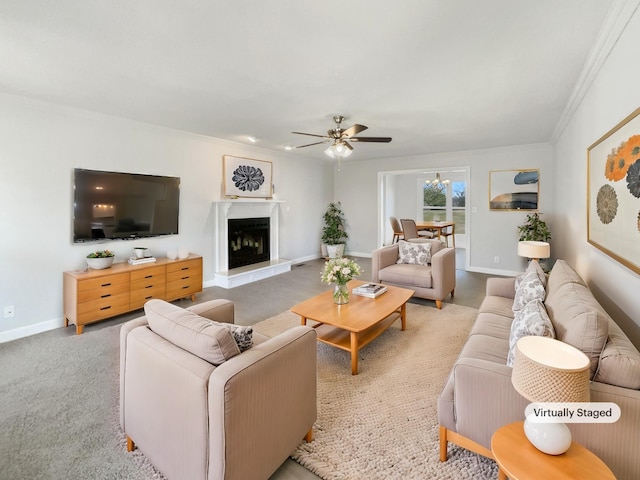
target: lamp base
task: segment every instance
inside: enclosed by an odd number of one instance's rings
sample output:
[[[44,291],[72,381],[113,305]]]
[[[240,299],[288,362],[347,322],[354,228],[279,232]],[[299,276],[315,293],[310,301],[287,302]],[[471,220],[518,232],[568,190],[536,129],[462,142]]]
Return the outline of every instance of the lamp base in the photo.
[[[529,440],[536,448],[544,453],[551,455],[559,455],[567,451],[571,445],[572,440],[569,428],[563,423],[538,423],[531,421],[527,418],[524,423],[524,431],[526,436]]]

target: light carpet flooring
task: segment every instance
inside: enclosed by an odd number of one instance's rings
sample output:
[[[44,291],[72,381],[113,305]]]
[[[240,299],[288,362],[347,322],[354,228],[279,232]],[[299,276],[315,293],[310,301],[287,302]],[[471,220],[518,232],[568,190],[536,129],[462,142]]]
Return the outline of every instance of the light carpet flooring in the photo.
[[[118,369],[117,344],[117,332],[121,323],[139,316],[141,312],[134,312],[87,326],[82,337],[76,337],[74,327],[62,328],[5,344],[0,347],[0,392],[0,477],[16,479],[29,478],[59,478],[48,473],[57,468],[66,479],[85,478],[155,478],[152,471],[137,477],[129,470],[129,466],[139,473],[145,460],[140,454],[130,454],[118,451],[122,440],[111,431],[101,437],[94,428],[103,425],[108,420],[117,430],[117,415],[111,418],[103,390],[117,388],[105,382],[105,375]],[[237,324],[252,325],[285,311],[293,305],[330,287],[319,282],[323,260],[313,260],[292,267],[292,272],[229,290],[217,287],[206,288],[197,298],[197,302],[218,298],[227,298],[235,302]],[[487,276],[458,269],[456,296],[445,300],[445,305],[464,305],[477,308],[482,300]],[[287,460],[270,480],[311,480],[320,478],[292,460]],[[370,258],[357,258],[364,271],[361,279],[370,281]],[[414,299],[411,304],[433,307],[434,303],[426,300]],[[107,336],[113,340],[100,340],[98,335],[87,335],[110,329]],[[457,249],[457,265],[464,265],[464,249]],[[191,305],[189,300],[175,302],[182,306]],[[119,465],[118,457],[124,455],[125,466]],[[450,352],[460,351],[452,346]],[[86,423],[92,427],[83,430]]]

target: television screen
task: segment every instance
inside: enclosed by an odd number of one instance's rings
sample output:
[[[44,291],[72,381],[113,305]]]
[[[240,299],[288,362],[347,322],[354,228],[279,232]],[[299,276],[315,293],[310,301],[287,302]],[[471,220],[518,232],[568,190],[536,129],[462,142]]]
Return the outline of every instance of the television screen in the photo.
[[[108,239],[132,239],[174,234],[178,233],[179,198],[180,178],[164,176],[74,169],[74,208],[73,231],[74,243],[80,243]]]

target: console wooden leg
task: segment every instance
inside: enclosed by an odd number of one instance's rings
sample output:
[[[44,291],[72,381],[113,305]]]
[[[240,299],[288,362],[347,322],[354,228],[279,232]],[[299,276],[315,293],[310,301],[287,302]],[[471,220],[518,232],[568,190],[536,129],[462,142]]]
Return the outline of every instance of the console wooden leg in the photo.
[[[127,445],[127,451],[130,452],[131,452],[136,449],[134,441],[127,435],[126,437]]]
[[[191,301],[194,302],[195,302],[196,298],[196,295],[194,294],[193,293],[190,297]]]
[[[307,433],[304,438],[307,443],[311,442],[313,439],[313,428],[311,428]]]
[[[69,322],[68,318],[65,317],[64,320],[64,327],[68,327],[69,326]]]
[[[445,427],[441,426],[439,428],[439,433],[440,455],[440,461],[442,462],[446,462],[447,458],[447,433],[446,435],[447,430]]]
[[[76,325],[76,334],[79,335],[83,333],[83,331],[84,325]]]

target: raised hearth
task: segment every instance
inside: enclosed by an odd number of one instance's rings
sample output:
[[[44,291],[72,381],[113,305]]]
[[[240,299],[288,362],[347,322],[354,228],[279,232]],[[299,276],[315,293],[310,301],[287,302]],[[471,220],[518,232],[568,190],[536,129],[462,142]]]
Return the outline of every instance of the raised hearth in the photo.
[[[242,285],[290,271],[291,261],[279,258],[279,213],[278,205],[283,202],[268,200],[255,200],[238,199],[214,202],[215,212],[215,270],[214,279],[215,285],[225,288],[231,288]],[[238,241],[238,234],[231,240],[231,234],[235,227],[230,227],[230,220],[245,220],[239,224],[249,224],[254,231]],[[260,240],[257,232],[263,228],[257,226],[255,219],[262,219],[268,223],[269,231],[268,236]],[[252,253],[259,254],[261,258],[252,260],[258,263],[245,264],[245,257]],[[234,259],[232,252],[234,248],[238,251],[239,245],[241,249],[240,260]],[[252,248],[256,252],[249,252]],[[253,246],[248,245],[252,242]]]

